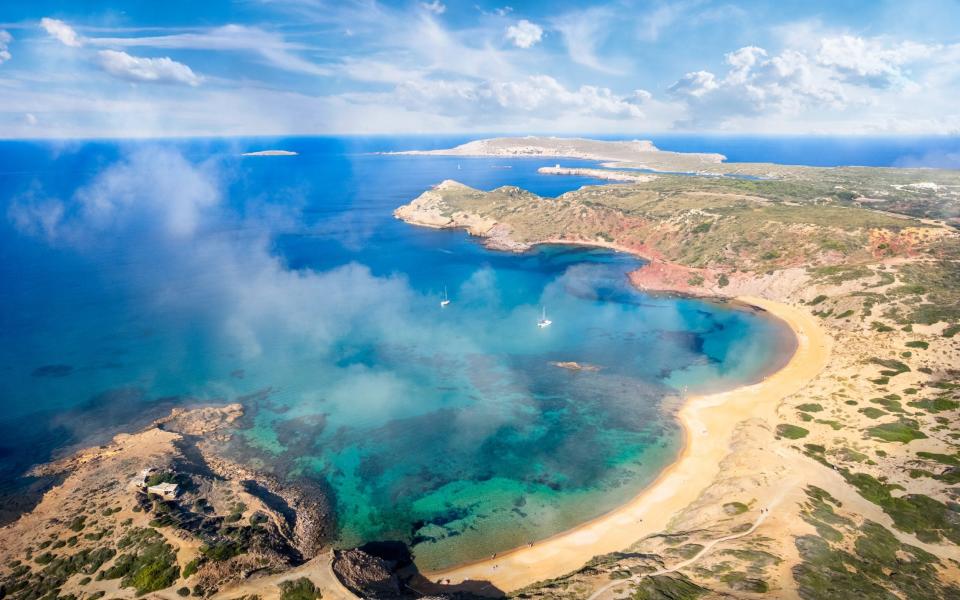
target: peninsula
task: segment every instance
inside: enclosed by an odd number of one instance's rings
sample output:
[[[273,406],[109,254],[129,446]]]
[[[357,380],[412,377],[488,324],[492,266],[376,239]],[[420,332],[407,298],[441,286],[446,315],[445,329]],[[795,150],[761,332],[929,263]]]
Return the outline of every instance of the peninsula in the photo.
[[[957,230],[960,172],[922,169],[824,168],[725,163],[720,160],[657,153],[649,144],[523,138],[480,141],[437,153],[591,158],[669,171],[691,164],[700,175],[659,174],[645,181],[585,188],[548,199],[512,186],[483,192],[448,179],[396,211],[396,217],[420,226],[465,229],[493,248],[521,253],[538,244],[589,244],[631,252],[649,261],[630,276],[635,286],[648,291],[736,299],[778,316],[794,328],[800,347],[787,367],[753,387],[689,400],[678,415],[688,435],[682,458],[629,505],[562,535],[471,565],[427,575],[434,582],[486,581],[526,597],[614,597],[627,591],[637,598],[746,596],[795,597],[947,597],[960,593],[960,516],[955,485],[960,467],[955,422],[960,403],[960,343],[960,235]],[[716,176],[762,172],[763,179]]]

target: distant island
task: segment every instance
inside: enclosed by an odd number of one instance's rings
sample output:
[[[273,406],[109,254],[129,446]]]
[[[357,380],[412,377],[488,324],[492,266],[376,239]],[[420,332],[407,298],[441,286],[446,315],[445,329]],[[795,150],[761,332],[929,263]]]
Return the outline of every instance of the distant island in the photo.
[[[295,156],[299,154],[293,151],[281,150],[262,150],[264,151],[259,151],[243,153],[242,156]]]

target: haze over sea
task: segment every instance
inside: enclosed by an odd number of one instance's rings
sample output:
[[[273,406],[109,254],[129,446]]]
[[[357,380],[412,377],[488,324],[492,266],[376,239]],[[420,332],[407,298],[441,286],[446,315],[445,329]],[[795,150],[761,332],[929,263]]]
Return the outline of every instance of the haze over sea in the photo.
[[[422,565],[435,566],[468,560],[556,533],[609,510],[638,493],[678,453],[680,440],[670,412],[684,391],[728,388],[755,380],[787,359],[792,345],[781,325],[746,309],[696,300],[647,296],[630,288],[624,275],[641,263],[632,257],[603,250],[557,246],[515,255],[487,251],[464,233],[416,228],[393,219],[391,211],[448,177],[484,190],[511,184],[551,197],[599,180],[538,175],[536,169],[557,159],[473,159],[372,154],[379,151],[450,147],[469,138],[372,137],[105,142],[0,142],[0,258],[0,488],[12,511],[28,501],[26,469],[63,451],[140,425],[178,405],[242,401],[248,412],[230,452],[282,477],[314,479],[329,490],[335,503],[341,545],[388,539],[411,543]],[[825,139],[652,136],[662,149],[722,152],[731,159],[825,165],[946,166],[960,155],[956,138],[831,140]],[[298,157],[240,157],[243,152],[274,148],[297,151]],[[597,365],[598,371],[572,371],[554,366],[554,360]],[[555,323],[545,330],[535,327],[542,306]],[[453,303],[438,306],[445,288]],[[594,163],[562,159],[570,167]]]

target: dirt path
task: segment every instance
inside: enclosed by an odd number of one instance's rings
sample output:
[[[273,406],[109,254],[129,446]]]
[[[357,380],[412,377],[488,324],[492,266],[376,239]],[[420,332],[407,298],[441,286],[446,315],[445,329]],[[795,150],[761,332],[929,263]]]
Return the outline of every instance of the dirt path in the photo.
[[[316,585],[325,600],[358,600],[358,597],[348,590],[337,578],[333,572],[332,565],[333,552],[327,552],[294,569],[274,575],[242,581],[213,595],[212,600],[229,600],[250,595],[258,595],[264,600],[274,600],[279,598],[279,582],[307,577]]]
[[[636,583],[645,577],[656,576],[676,572],[694,563],[711,552],[715,546],[721,543],[737,539],[751,535],[767,518],[772,510],[782,501],[789,491],[796,487],[798,481],[791,481],[768,506],[761,509],[760,513],[749,529],[742,532],[721,537],[706,543],[702,549],[690,558],[680,562],[671,567],[658,570],[654,572],[641,574],[625,579],[614,581],[598,589],[587,599],[596,600],[609,590],[628,583]]]

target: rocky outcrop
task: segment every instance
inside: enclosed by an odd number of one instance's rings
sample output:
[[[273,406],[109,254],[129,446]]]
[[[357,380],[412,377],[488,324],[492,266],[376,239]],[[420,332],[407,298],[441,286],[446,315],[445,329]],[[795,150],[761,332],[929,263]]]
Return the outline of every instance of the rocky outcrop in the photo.
[[[333,565],[334,573],[345,586],[360,597],[381,600],[399,598],[404,596],[400,580],[395,571],[396,563],[366,552],[360,549],[352,549],[335,553]]]
[[[335,518],[327,492],[321,486],[302,481],[295,483],[284,482],[273,476],[244,466],[211,452],[209,448],[200,448],[207,466],[219,476],[243,482],[246,491],[256,496],[281,517],[285,525],[283,533],[306,561],[321,552],[332,538]]]
[[[651,181],[657,178],[656,176],[645,174],[625,172],[623,171],[612,171],[604,169],[562,167],[559,165],[552,167],[540,167],[537,172],[541,174],[571,176],[588,177],[612,181],[634,183]]]
[[[215,433],[221,432],[236,422],[244,413],[242,404],[237,403],[216,407],[204,407],[192,409],[184,408],[174,408],[169,415],[154,421],[154,425],[168,431],[193,436],[210,436]]]

